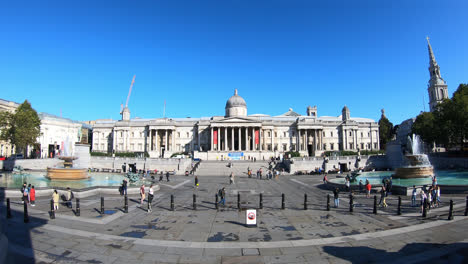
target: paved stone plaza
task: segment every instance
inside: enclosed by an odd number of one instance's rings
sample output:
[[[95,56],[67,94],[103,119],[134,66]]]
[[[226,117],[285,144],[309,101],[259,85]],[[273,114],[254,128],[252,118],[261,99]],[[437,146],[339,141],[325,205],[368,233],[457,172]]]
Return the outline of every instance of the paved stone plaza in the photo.
[[[397,197],[391,196],[388,200],[389,208],[379,208],[377,216],[372,213],[373,199],[367,199],[364,194],[356,194],[354,212],[349,212],[349,198],[342,193],[339,208],[326,211],[326,195],[332,193],[322,187],[322,176],[282,176],[276,180],[248,178],[243,167],[236,165],[232,170],[236,175],[234,184],[230,185],[227,174],[223,172],[223,176],[199,176],[200,186],[195,189],[193,177],[177,176],[160,183],[160,191],[156,192],[151,214],[146,211],[147,204],[139,208],[139,196],[129,196],[129,213],[125,214],[122,209],[124,198],[118,195],[105,196],[105,215],[100,215],[100,197],[96,196],[81,199],[81,217],[75,216],[74,210],[61,206],[54,220],[49,219],[50,201],[48,197],[39,198],[35,207],[29,207],[30,223],[23,223],[22,206],[17,198],[12,201],[13,218],[5,220],[3,203],[1,210],[9,245],[8,263],[253,263],[357,263],[380,262],[421,263],[427,260],[437,263],[467,263],[468,233],[467,229],[468,217],[464,216],[465,196],[442,196],[443,206],[430,211],[427,218],[423,219],[418,208],[411,207],[409,197],[403,197],[402,216],[397,216]],[[263,209],[258,211],[258,227],[245,227],[245,208],[259,208],[259,193],[263,193]],[[215,194],[222,186],[226,187],[227,198],[225,207],[215,208]],[[448,199],[453,199],[455,203],[455,220],[448,221]],[[170,194],[175,196],[175,212],[170,209]],[[285,210],[281,209],[281,193],[285,193]],[[304,193],[308,194],[308,209],[304,211]],[[237,193],[241,194],[241,211],[237,206]],[[193,193],[197,198],[197,209],[193,210]]]

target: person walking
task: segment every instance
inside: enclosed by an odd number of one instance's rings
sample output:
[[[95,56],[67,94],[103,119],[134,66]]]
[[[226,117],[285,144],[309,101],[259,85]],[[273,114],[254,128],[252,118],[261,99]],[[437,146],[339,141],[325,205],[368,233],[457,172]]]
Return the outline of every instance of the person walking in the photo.
[[[422,189],[420,192],[420,200],[421,198],[420,203],[421,208],[420,212],[422,213],[423,212],[423,208],[424,208],[427,196],[426,195],[424,191]]]
[[[72,208],[72,200],[74,197],[73,193],[69,187],[67,187],[66,200],[66,204],[68,208]]]
[[[140,207],[144,206],[143,205],[143,202],[145,198],[145,187],[143,183],[140,188],[140,197],[141,195]]]
[[[152,212],[152,202],[154,195],[153,184],[151,184],[149,188],[148,195],[148,200],[147,198],[148,206],[148,213]]]
[[[324,174],[323,180],[323,184],[327,184],[328,181],[327,174]]]
[[[334,198],[334,207],[337,208],[339,207],[339,192],[340,192],[339,188],[335,188],[334,192],[333,190]]]
[[[25,182],[22,187],[20,191],[21,191],[22,201],[22,203],[26,203],[25,202],[27,203],[28,199],[28,196],[27,183]]]
[[[126,179],[124,177],[122,184],[122,193],[123,195],[127,195],[127,189],[128,183]]]
[[[164,174],[162,170],[160,173],[159,182],[163,181],[163,176]]]
[[[440,187],[441,186],[437,185],[436,190],[436,199],[437,207],[441,206],[440,205],[440,201],[441,203],[440,198]]]
[[[348,191],[349,193],[350,189],[350,182],[349,177],[346,177],[345,182],[346,191]]]
[[[199,183],[198,177],[196,176],[195,175],[194,184],[195,188],[198,189]]]
[[[33,185],[32,187],[29,194],[30,196],[30,200],[31,206],[35,206],[35,189]]]
[[[220,198],[219,204],[223,204],[221,205],[225,206],[225,187],[224,187],[218,191],[218,196],[219,194]]]
[[[369,181],[366,179],[366,197],[369,198],[370,198],[370,195],[372,187]]]
[[[53,203],[53,207],[54,211],[57,211],[59,208],[59,195],[57,191],[58,190],[54,190],[52,197]]]
[[[416,204],[417,190],[414,184],[413,186],[412,195],[411,202],[411,206],[413,207],[417,206]]]
[[[234,184],[234,174],[235,173],[231,172],[229,180],[230,180],[230,184]]]
[[[166,179],[168,183],[169,181],[170,174],[168,170],[166,173]]]
[[[364,188],[362,180],[360,180],[359,183],[359,193],[362,193]]]
[[[385,202],[386,194],[386,192],[385,185],[382,185],[380,192],[381,198],[380,196],[379,206],[387,207],[385,206],[387,206]]]

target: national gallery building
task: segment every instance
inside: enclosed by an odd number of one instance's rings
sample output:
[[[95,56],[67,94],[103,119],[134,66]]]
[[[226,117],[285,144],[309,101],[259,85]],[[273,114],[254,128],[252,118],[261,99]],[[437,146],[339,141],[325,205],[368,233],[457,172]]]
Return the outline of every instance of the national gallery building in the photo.
[[[379,124],[372,119],[351,117],[348,107],[344,107],[339,117],[317,116],[317,108],[308,106],[306,115],[301,115],[291,110],[279,116],[257,115],[247,115],[247,104],[235,89],[234,95],[227,100],[225,108],[225,116],[219,116],[195,118],[180,118],[130,119],[130,111],[126,106],[122,111],[122,120],[97,121],[93,124],[92,151],[99,152],[148,152],[151,158],[167,158],[176,153],[192,153],[193,157],[205,160],[240,159],[277,157],[289,151],[297,151],[303,156],[320,156],[323,152],[343,150],[349,151],[368,150],[379,150]]]

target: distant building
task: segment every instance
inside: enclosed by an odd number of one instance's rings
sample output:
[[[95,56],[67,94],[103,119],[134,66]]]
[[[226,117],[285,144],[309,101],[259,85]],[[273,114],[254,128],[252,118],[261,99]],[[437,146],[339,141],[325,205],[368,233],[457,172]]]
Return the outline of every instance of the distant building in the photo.
[[[449,99],[447,84],[441,76],[440,72],[440,68],[436,61],[433,51],[428,38],[427,37],[429,56],[429,65],[430,79],[428,84],[429,102],[430,110],[431,112],[435,110],[436,105],[440,103],[445,99]]]
[[[245,101],[235,89],[234,95],[227,100],[225,108],[225,116],[219,116],[195,118],[178,118],[130,119],[130,110],[126,107],[122,112],[122,121],[96,121],[93,125],[92,147],[93,151],[104,152],[146,152],[152,157],[169,157],[173,154],[182,152],[191,153],[194,157],[206,160],[227,159],[246,159],[251,156],[259,159],[279,156],[289,151],[297,151],[303,156],[320,156],[326,151],[338,151],[379,150],[379,130],[378,123],[371,119],[351,117],[349,108],[345,106],[342,110],[342,115],[335,117],[324,116],[318,118],[317,107],[308,107],[305,115],[300,115],[291,109],[282,115],[276,116],[270,116],[261,114],[247,115],[247,106]]]

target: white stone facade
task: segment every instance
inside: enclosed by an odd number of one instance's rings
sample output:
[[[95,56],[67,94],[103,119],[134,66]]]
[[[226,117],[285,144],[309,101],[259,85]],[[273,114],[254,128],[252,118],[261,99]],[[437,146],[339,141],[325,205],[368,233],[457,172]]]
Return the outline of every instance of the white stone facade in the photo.
[[[152,157],[158,157],[169,158],[172,154],[181,152],[190,153],[196,158],[212,160],[219,159],[248,159],[249,157],[262,158],[278,157],[288,151],[297,151],[303,156],[320,156],[325,151],[338,151],[379,150],[379,130],[378,123],[371,119],[363,118],[352,118],[347,107],[343,108],[342,115],[335,117],[317,117],[317,108],[308,107],[305,117],[291,110],[280,116],[254,115],[247,116],[247,107],[243,98],[238,95],[236,90],[234,95],[226,102],[225,117],[218,116],[203,118],[181,118],[125,119],[118,121],[96,121],[93,126],[92,150],[99,152],[146,152]]]

